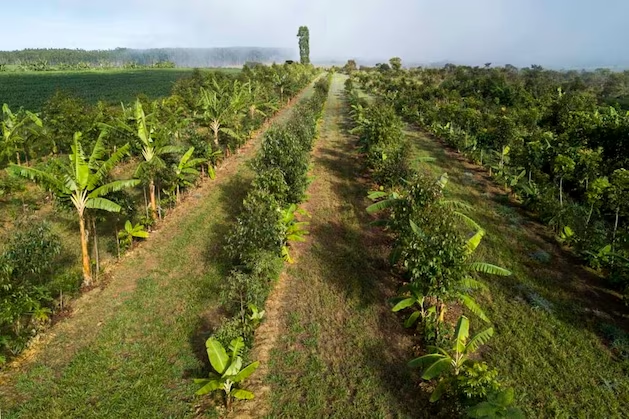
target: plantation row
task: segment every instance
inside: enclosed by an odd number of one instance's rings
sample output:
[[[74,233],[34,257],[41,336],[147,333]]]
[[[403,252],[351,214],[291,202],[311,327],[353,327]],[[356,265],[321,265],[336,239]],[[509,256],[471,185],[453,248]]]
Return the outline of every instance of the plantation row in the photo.
[[[626,150],[629,133],[629,114],[605,103],[618,75],[610,74],[602,81],[585,72],[582,76],[548,71],[536,67],[519,71],[513,68],[477,68],[448,66],[442,69],[393,70],[356,73],[356,77],[370,90],[389,101],[404,119],[430,131],[475,162],[486,167],[501,185],[512,190],[521,201],[554,229],[561,243],[571,247],[591,267],[607,277],[611,285],[629,295],[629,170],[629,155]]]
[[[401,279],[400,296],[393,301],[393,311],[405,314],[404,327],[418,329],[424,347],[429,348],[429,353],[409,361],[409,367],[422,369],[422,378],[434,383],[430,402],[444,401],[439,412],[449,417],[466,412],[471,417],[524,417],[519,409],[511,406],[514,399],[513,389],[500,387],[497,371],[478,359],[476,351],[490,339],[495,330],[490,326],[474,334],[470,333],[470,321],[466,315],[460,315],[453,330],[446,316],[450,310],[457,312],[462,305],[481,321],[488,324],[490,320],[472,296],[474,291],[486,291],[486,287],[475,278],[480,274],[511,275],[508,270],[488,263],[477,261],[473,255],[485,234],[484,229],[464,213],[470,208],[466,203],[445,199],[443,193],[448,179],[446,173],[436,180],[410,169],[408,152],[409,144],[403,132],[403,123],[391,105],[381,101],[370,104],[360,97],[351,78],[345,84],[354,126],[353,133],[357,134],[371,177],[379,188],[368,195],[376,202],[367,209],[369,213],[383,213],[384,217],[378,222],[395,238],[390,260]]]
[[[67,295],[75,293],[79,286],[92,286],[101,269],[98,233],[116,237],[114,248],[118,255],[132,245],[135,238],[146,238],[154,222],[180,201],[183,191],[195,185],[200,176],[215,177],[215,170],[223,158],[241,147],[266,120],[310,82],[315,74],[314,67],[295,64],[279,66],[247,68],[236,77],[220,73],[193,72],[190,77],[180,80],[168,98],[152,102],[139,98],[133,104],[117,108],[101,104],[90,106],[70,97],[59,96],[49,102],[41,115],[22,110],[13,113],[6,104],[3,109],[1,125],[3,136],[0,145],[0,167],[8,165],[7,170],[0,173],[0,205],[10,207],[14,201],[26,199],[35,192],[23,179],[32,179],[44,189],[42,200],[47,196],[53,197],[55,211],[61,214],[73,213],[78,225],[71,223],[67,227],[79,229],[82,272],[77,278],[75,263],[51,224],[37,222],[16,212],[12,236],[0,255],[0,360],[19,353],[55,310],[63,309]]]
[[[260,362],[254,362],[245,367],[243,362],[252,346],[254,331],[264,316],[264,305],[273,283],[279,278],[284,262],[292,262],[289,248],[290,242],[301,241],[307,232],[304,228],[307,223],[298,221],[297,216],[304,213],[296,206],[305,199],[305,191],[309,183],[308,175],[310,156],[317,133],[317,126],[327,99],[331,79],[329,75],[323,77],[315,83],[313,96],[296,105],[289,120],[285,123],[273,125],[265,134],[262,146],[252,163],[256,176],[244,201],[242,210],[227,238],[226,249],[232,264],[231,272],[222,285],[221,296],[223,307],[230,316],[207,341],[208,356],[214,371],[210,373],[209,378],[194,380],[202,386],[196,394],[201,395],[216,391],[224,391],[228,411],[233,399],[250,399],[254,397],[251,392],[232,386],[241,382],[258,368]],[[232,352],[229,356],[225,348]]]

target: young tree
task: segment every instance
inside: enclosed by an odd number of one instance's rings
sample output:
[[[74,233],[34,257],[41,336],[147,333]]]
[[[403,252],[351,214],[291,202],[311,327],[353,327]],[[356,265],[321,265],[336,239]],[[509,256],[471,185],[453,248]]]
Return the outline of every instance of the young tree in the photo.
[[[389,60],[390,65],[393,70],[397,71],[401,70],[402,66],[402,62],[401,58],[397,57],[394,57]]]
[[[161,157],[167,154],[176,153],[180,151],[180,147],[169,145],[167,143],[168,138],[161,136],[155,136],[160,127],[159,124],[152,115],[146,115],[143,108],[142,104],[138,99],[131,110],[136,127],[129,125],[126,121],[120,120],[119,123],[121,128],[136,135],[139,140],[144,160],[138,167],[135,176],[142,176],[148,184],[149,190],[151,215],[155,219],[157,212],[157,201],[155,191],[155,179],[159,170],[167,167]]]
[[[560,205],[563,206],[563,180],[571,176],[575,170],[576,165],[573,159],[567,156],[560,154],[555,159],[553,163],[553,171],[559,179],[560,199]]]
[[[7,104],[4,104],[2,108],[2,119],[0,122],[0,127],[2,131],[2,145],[0,148],[0,153],[4,154],[9,161],[14,155],[15,157],[17,166],[21,165],[20,153],[24,151],[24,144],[26,141],[25,133],[25,128],[28,128],[28,124],[31,123],[41,128],[43,123],[36,115],[28,111],[24,112],[21,111],[16,114],[12,113]]]
[[[191,158],[194,152],[194,147],[191,147],[181,158],[177,165],[173,165],[173,169],[176,176],[176,199],[178,203],[180,200],[180,187],[192,186],[192,179],[200,174],[196,168],[196,167],[204,162],[204,159],[200,158]]]
[[[97,141],[89,158],[85,155],[81,143],[82,134],[78,132],[74,136],[74,142],[68,163],[61,165],[61,173],[54,174],[33,168],[14,165],[9,166],[9,171],[17,175],[30,179],[52,191],[58,199],[65,199],[70,200],[76,209],[79,221],[83,274],[83,286],[89,286],[92,282],[86,225],[85,209],[98,209],[110,212],[120,212],[121,206],[105,198],[107,194],[138,185],[140,180],[122,180],[105,183],[108,179],[108,175],[123,157],[129,154],[129,145],[127,144],[116,151],[105,161],[101,161],[107,152],[102,142],[102,135]]]
[[[301,64],[305,65],[310,64],[310,58],[309,35],[309,30],[307,26],[300,26],[297,36],[299,38],[300,60]]]

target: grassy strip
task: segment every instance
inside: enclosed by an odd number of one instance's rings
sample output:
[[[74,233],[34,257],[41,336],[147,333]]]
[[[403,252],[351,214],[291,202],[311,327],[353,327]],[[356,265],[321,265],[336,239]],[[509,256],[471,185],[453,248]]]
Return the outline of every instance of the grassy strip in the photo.
[[[369,227],[370,218],[365,212],[367,186],[355,178],[361,170],[361,162],[356,155],[353,138],[342,134],[345,106],[341,99],[344,76],[335,76],[319,139],[314,153],[313,182],[308,191],[310,198],[304,207],[312,214],[309,243],[300,250],[298,263],[290,267],[284,280],[284,309],[279,330],[280,342],[272,352],[269,379],[271,384],[270,417],[318,418],[323,417],[409,417],[427,414],[427,398],[417,392],[406,364],[411,355],[411,342],[386,303],[395,290],[395,284],[389,276],[385,258],[387,251],[381,236]]]

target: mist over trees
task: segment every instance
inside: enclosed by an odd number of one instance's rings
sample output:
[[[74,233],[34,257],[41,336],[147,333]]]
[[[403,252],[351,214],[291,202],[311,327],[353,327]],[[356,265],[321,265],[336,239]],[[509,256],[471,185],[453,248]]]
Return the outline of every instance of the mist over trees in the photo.
[[[224,48],[175,48],[137,49],[117,48],[113,50],[50,49],[28,49],[16,51],[0,51],[0,64],[14,65],[45,61],[51,65],[65,64],[74,65],[81,63],[85,63],[95,66],[106,65],[122,66],[129,63],[135,63],[141,65],[149,65],[160,62],[173,62],[179,67],[212,67],[241,66],[248,62],[259,62],[263,63],[282,62],[293,57],[293,50],[283,48],[245,47],[226,47]]]

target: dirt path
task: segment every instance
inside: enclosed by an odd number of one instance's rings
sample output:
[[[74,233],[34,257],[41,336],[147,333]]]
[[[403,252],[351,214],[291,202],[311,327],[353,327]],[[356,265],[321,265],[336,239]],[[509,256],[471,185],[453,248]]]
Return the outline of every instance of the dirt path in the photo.
[[[222,250],[223,238],[239,208],[252,178],[249,168],[243,163],[253,156],[263,137],[261,133],[236,155],[229,158],[219,170],[215,181],[206,181],[161,223],[148,241],[125,257],[121,262],[109,268],[107,286],[89,291],[75,302],[71,316],[53,327],[7,371],[0,376],[0,410],[4,416],[7,410],[13,412],[11,417],[44,417],[48,418],[87,417],[182,417],[196,414],[191,404],[196,386],[191,382],[207,358],[203,342],[222,317],[217,311],[218,285],[226,273]],[[277,115],[275,119],[287,118],[290,108]],[[302,96],[310,94],[309,88]]]
[[[315,178],[308,191],[309,199],[303,206],[311,213],[309,240],[297,249],[296,263],[288,268],[270,297],[267,306],[268,319],[256,334],[257,344],[254,354],[262,358],[270,357],[268,367],[250,384],[259,397],[235,416],[316,418],[327,417],[345,417],[349,418],[403,416],[421,416],[426,399],[417,393],[405,364],[411,357],[412,343],[389,308],[387,301],[395,289],[394,281],[388,276],[386,240],[368,225],[371,220],[366,213],[368,184],[359,176],[362,172],[360,158],[354,147],[356,139],[343,134],[346,105],[342,100],[344,76],[335,75],[314,153],[312,174]]]

